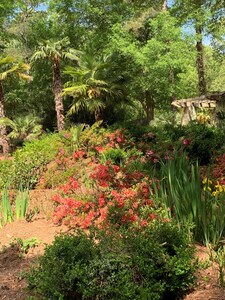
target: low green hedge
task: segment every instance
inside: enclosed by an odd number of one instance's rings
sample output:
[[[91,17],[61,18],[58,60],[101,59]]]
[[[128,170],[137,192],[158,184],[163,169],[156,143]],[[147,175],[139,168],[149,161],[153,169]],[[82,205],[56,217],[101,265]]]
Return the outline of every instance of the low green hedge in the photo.
[[[39,259],[38,265],[32,267],[26,276],[29,288],[36,292],[39,296],[39,299],[66,299],[89,300],[93,299],[104,300],[145,300],[178,299],[181,295],[187,291],[194,281],[194,272],[196,267],[193,263],[193,250],[189,246],[184,232],[179,231],[175,225],[168,223],[154,223],[149,228],[145,228],[142,233],[131,230],[114,234],[107,234],[103,233],[91,236],[88,236],[81,232],[75,235],[62,235],[57,237],[51,246],[47,246],[44,256]]]

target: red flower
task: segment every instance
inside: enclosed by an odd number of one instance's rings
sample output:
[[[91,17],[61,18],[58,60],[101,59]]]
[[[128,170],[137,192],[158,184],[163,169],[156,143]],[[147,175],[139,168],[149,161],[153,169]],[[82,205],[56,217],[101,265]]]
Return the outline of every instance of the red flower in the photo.
[[[145,220],[142,220],[141,225],[142,227],[146,227],[148,224],[149,223]]]
[[[156,217],[156,216],[153,212],[151,215],[150,213],[150,217],[153,221]]]

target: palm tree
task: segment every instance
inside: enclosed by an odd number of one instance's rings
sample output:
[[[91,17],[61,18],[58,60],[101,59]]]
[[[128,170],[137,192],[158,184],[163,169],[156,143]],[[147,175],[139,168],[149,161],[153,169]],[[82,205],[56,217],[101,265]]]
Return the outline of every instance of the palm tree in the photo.
[[[15,140],[17,144],[21,144],[25,141],[30,141],[40,136],[42,132],[42,125],[40,125],[40,118],[37,117],[32,115],[26,115],[28,116],[18,117],[13,120],[12,120],[8,118],[0,118],[0,125],[10,126],[9,127],[13,130],[6,136],[10,139],[11,139]]]
[[[15,75],[19,76],[19,78],[23,79],[30,80],[33,78],[27,74],[27,73],[29,69],[29,65],[22,62],[16,62],[12,57],[6,56],[8,57],[0,58],[0,118],[4,118],[5,117],[4,106],[4,94],[3,83],[6,78],[7,80],[7,77]],[[6,126],[4,125],[0,125],[0,143],[2,146],[4,155],[8,153],[9,151],[9,145],[6,130]]]
[[[69,111],[69,113],[79,112],[79,109],[85,108],[89,110],[90,112],[94,112],[95,116],[95,121],[102,120],[102,111],[115,95],[122,96],[122,90],[120,85],[116,83],[110,78],[109,73],[110,67],[110,63],[106,58],[102,58],[99,60],[95,60],[92,55],[82,54],[80,58],[77,58],[77,66],[75,67],[70,66],[66,67],[64,73],[70,75],[72,78],[72,80],[67,82],[63,90],[63,96],[73,96],[73,102]]]
[[[60,66],[62,58],[67,57],[68,53],[67,51],[69,44],[68,38],[64,38],[64,39],[56,41],[52,40],[48,40],[43,42],[39,44],[38,50],[35,52],[31,58],[31,61],[42,60],[46,59],[51,61],[52,65],[53,77],[53,91],[54,95],[55,107],[57,118],[57,127],[59,131],[64,129],[64,111],[62,95],[61,96],[62,90],[62,84]]]

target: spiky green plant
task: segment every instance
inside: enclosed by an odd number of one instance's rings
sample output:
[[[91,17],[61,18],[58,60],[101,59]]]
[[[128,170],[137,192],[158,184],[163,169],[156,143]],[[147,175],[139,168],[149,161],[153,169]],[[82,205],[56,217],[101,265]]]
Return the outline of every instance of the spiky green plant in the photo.
[[[29,198],[29,191],[27,190],[19,190],[17,194],[15,203],[16,213],[16,218],[19,219],[23,219],[25,218],[28,206]]]
[[[2,212],[3,222],[5,223],[14,221],[13,220],[13,215],[12,206],[10,202],[9,193],[8,187],[5,187],[2,192]]]
[[[169,215],[176,219],[179,225],[187,227],[188,226],[193,234],[193,238],[197,241],[207,244],[211,243],[216,247],[225,234],[225,222],[224,218],[225,212],[225,199],[213,196],[211,192],[206,186],[203,188],[201,180],[199,167],[198,163],[192,164],[190,163],[185,154],[176,153],[174,154],[174,158],[165,162],[161,162],[159,186],[161,187],[158,189],[155,184],[154,195],[164,205],[167,210]]]

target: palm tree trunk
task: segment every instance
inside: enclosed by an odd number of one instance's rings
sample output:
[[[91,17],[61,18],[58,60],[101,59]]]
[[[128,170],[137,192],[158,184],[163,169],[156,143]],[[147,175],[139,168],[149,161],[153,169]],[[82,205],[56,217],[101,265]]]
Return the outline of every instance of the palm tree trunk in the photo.
[[[196,64],[197,62],[197,67],[199,82],[199,91],[200,95],[205,95],[206,93],[206,87],[205,72],[204,63],[203,50],[202,33],[202,29],[201,25],[197,24],[196,23],[195,27],[197,39],[196,45],[197,55],[197,59]]]
[[[64,115],[63,100],[61,95],[62,89],[61,77],[60,70],[60,63],[59,59],[54,59],[53,62],[53,88],[55,104],[55,108],[57,116],[57,127],[58,131],[60,131],[64,129]]]
[[[103,120],[103,117],[102,110],[100,107],[96,109],[95,112],[95,122],[98,122]]]
[[[2,146],[4,156],[5,155],[7,155],[9,151],[9,145],[7,137],[6,126],[4,125],[0,125],[0,143]],[[5,117],[4,110],[4,94],[2,82],[0,80],[0,118],[1,118]]]

